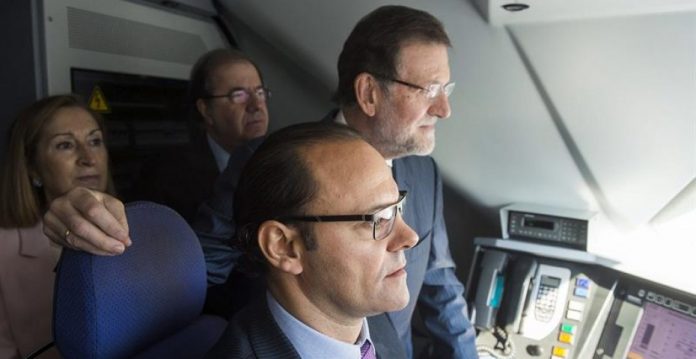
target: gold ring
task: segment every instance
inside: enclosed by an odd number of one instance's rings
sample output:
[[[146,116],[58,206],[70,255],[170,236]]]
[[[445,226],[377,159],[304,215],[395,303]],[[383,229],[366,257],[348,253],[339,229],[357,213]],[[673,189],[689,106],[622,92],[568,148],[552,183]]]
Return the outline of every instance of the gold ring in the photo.
[[[64,233],[64,239],[67,243],[68,241],[68,237],[71,233],[72,232],[68,229],[66,229]]]

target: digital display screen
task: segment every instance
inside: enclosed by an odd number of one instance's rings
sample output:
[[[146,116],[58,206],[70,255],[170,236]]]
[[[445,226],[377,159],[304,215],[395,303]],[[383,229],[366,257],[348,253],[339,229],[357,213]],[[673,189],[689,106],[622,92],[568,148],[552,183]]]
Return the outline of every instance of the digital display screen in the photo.
[[[525,218],[523,224],[524,227],[537,228],[549,230],[554,230],[555,228],[555,223],[551,221],[545,220],[535,219]]]
[[[553,287],[559,287],[561,282],[560,278],[543,275],[541,277],[541,285],[543,285]]]
[[[645,304],[643,316],[632,342],[627,359],[696,359],[696,318],[691,317],[673,310],[649,302]]]

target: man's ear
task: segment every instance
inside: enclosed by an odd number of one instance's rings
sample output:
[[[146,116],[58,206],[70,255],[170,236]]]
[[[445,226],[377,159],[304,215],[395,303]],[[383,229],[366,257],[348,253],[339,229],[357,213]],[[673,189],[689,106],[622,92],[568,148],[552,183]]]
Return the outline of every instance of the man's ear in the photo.
[[[276,268],[281,271],[296,275],[302,273],[303,269],[302,264],[300,260],[303,253],[304,248],[301,243],[302,239],[299,231],[280,222],[272,220],[268,220],[261,224],[258,231],[258,241],[261,251],[271,266]]]
[[[209,112],[208,106],[205,100],[201,98],[200,98],[196,100],[196,107],[199,113],[203,119],[206,126],[206,127],[210,127],[213,126],[213,122],[212,117],[209,115],[208,110]]]
[[[375,115],[377,103],[379,99],[379,84],[377,79],[369,73],[363,72],[356,77],[354,81],[354,88],[357,103],[365,114],[371,117]]]

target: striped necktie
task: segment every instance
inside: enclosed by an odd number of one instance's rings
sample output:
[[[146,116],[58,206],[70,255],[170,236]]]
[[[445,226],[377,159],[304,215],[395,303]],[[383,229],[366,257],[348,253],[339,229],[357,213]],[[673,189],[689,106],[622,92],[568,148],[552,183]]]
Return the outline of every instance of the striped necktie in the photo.
[[[361,354],[361,359],[376,359],[375,351],[374,350],[369,340],[365,340],[364,344],[362,345],[360,350]]]

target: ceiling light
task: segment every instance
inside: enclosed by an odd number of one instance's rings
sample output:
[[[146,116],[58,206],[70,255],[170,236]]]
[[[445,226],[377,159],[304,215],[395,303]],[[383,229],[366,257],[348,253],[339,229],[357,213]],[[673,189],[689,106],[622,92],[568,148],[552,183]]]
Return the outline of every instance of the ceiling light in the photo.
[[[502,8],[508,11],[513,12],[521,11],[529,8],[529,5],[515,2],[516,3],[510,3],[502,5]]]

